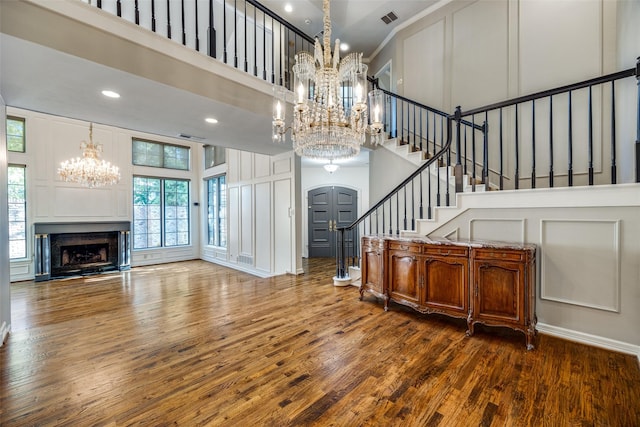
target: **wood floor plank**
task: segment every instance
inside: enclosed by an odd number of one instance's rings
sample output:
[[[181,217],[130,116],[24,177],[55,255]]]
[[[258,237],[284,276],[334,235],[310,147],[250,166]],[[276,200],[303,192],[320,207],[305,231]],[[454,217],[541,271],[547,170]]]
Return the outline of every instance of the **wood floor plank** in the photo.
[[[333,260],[314,259],[304,264],[307,274],[263,279],[201,261],[194,261],[135,268],[128,272],[44,282],[12,283],[12,332],[0,352],[0,426],[127,426],[131,425],[246,426],[528,426],[549,425],[640,426],[640,371],[637,358],[540,335],[534,351],[526,351],[521,333],[479,325],[473,337],[465,337],[466,321],[435,315],[424,315],[394,304],[384,313],[382,302],[369,295],[359,302],[357,288],[332,286]]]

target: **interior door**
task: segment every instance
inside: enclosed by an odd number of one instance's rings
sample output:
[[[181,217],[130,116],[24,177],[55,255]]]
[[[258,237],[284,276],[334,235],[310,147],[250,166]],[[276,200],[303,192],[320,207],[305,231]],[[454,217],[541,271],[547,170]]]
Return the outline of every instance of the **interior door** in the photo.
[[[336,232],[334,228],[347,227],[357,218],[357,191],[343,187],[327,186],[308,191],[308,227],[309,257],[336,257]],[[350,236],[345,243],[345,250],[348,252],[358,240],[356,236]]]

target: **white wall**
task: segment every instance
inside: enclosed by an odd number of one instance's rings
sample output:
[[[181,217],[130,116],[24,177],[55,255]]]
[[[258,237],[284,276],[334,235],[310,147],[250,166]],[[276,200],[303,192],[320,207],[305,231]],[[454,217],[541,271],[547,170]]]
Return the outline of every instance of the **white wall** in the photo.
[[[358,191],[358,217],[367,210],[370,205],[369,184],[369,165],[354,167],[341,167],[335,172],[331,174],[326,171],[321,167],[306,167],[302,169],[302,173],[301,182],[302,192],[299,196],[302,202],[302,228],[301,228],[303,247],[302,252],[304,257],[308,257],[308,192],[316,188],[327,186],[339,186],[352,189]]]
[[[458,104],[465,110],[610,73],[635,66],[635,57],[640,56],[638,21],[640,15],[638,1],[579,0],[551,1],[518,0],[498,0],[494,1],[458,1],[449,3],[397,33],[391,41],[372,61],[370,69],[378,69],[391,59],[399,94],[451,113]],[[633,182],[633,159],[630,155],[635,137],[635,118],[627,112],[636,110],[634,80],[630,77],[616,85],[618,182]],[[594,165],[597,183],[610,183],[610,92],[608,88],[594,90]],[[576,186],[587,182],[587,89],[573,93],[573,172]],[[567,182],[568,157],[566,145],[567,133],[567,96],[556,96],[554,100],[554,128],[553,161],[556,186]],[[549,157],[548,103],[543,100],[536,103],[536,164],[537,186],[545,185],[551,165]],[[519,154],[521,186],[528,187],[531,173],[531,151],[529,143],[531,132],[530,105],[520,109],[519,137],[522,142]],[[505,129],[504,170],[512,176],[515,164],[513,111],[505,110]],[[490,166],[495,174],[499,161],[497,119],[489,125]],[[512,188],[514,184],[507,179],[506,188]]]
[[[93,126],[93,142],[103,144],[103,158],[120,168],[121,182],[112,186],[89,189],[76,184],[62,181],[57,174],[57,169],[62,161],[81,155],[80,142],[88,140],[89,123],[82,121],[9,107],[6,113],[25,119],[26,153],[9,153],[9,163],[26,165],[27,187],[27,259],[11,261],[11,281],[25,280],[34,278],[33,247],[33,224],[41,222],[65,222],[132,221],[132,176],[137,175],[191,179],[192,202],[200,190],[199,172],[202,168],[200,145],[186,141],[147,134],[99,124]],[[133,137],[191,147],[192,159],[191,171],[178,171],[132,165],[132,141]],[[190,245],[182,247],[132,251],[132,266],[199,258],[199,208],[192,206],[191,217],[192,241]]]
[[[0,96],[0,122],[4,124],[0,128],[0,224],[4,224],[0,228],[0,347],[10,330],[11,320],[9,257],[9,245],[8,226],[3,226],[8,224],[8,206],[7,202],[8,194],[7,189],[8,181],[7,170],[8,164],[7,160],[6,139],[6,107],[2,96]]]

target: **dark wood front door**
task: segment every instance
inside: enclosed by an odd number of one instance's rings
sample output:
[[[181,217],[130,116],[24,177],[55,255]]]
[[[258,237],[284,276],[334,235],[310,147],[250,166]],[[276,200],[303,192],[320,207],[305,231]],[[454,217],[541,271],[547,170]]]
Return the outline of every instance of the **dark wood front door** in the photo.
[[[351,224],[357,217],[357,191],[348,188],[331,186],[314,189],[308,192],[308,227],[309,257],[334,257],[336,253],[336,235],[335,228],[345,227]],[[357,236],[349,236],[346,245],[350,247],[353,243],[358,241]]]

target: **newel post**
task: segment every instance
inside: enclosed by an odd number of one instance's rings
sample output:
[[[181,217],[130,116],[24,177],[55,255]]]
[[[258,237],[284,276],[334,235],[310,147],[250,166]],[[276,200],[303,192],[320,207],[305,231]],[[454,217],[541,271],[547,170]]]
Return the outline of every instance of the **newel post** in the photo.
[[[454,167],[455,187],[455,192],[459,193],[463,191],[463,170],[461,162],[461,120],[462,114],[460,106],[457,106],[455,111],[454,116],[456,123],[456,163]]]
[[[640,57],[638,57],[636,64],[636,75],[638,91],[637,98],[637,112],[636,127],[637,125],[636,134],[635,152],[636,166],[636,182],[640,182]]]

